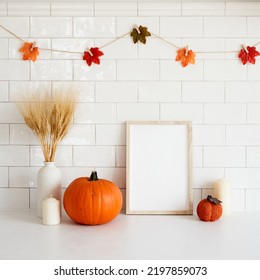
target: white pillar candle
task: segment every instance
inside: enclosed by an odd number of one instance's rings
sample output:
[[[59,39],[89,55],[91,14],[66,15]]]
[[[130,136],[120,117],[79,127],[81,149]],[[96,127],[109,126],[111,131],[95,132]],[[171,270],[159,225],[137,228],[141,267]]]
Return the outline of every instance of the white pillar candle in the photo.
[[[213,196],[221,201],[222,201],[223,215],[229,215],[231,211],[230,191],[230,186],[229,182],[225,179],[218,179],[214,184],[214,189]]]
[[[43,222],[44,225],[55,225],[60,223],[60,201],[52,197],[52,194],[51,197],[46,199],[42,202],[42,206]]]

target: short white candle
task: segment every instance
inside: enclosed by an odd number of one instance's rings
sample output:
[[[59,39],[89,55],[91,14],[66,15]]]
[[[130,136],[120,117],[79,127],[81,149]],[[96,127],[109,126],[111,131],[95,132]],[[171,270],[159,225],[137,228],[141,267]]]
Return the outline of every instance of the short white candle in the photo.
[[[46,225],[55,225],[60,223],[60,201],[52,197],[52,194],[51,197],[46,199],[42,202],[43,224]]]
[[[225,178],[217,180],[214,184],[214,189],[213,196],[221,201],[222,201],[223,215],[229,215],[231,211],[230,191],[230,184]]]

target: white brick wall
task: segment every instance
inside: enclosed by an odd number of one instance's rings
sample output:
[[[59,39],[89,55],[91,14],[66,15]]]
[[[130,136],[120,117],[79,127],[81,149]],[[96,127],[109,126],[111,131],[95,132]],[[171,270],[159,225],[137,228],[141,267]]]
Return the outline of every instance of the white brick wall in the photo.
[[[74,63],[74,80],[79,81],[77,80],[94,81],[111,81],[116,80],[116,61],[114,60],[106,60],[102,61],[102,68],[97,65],[92,65],[91,68],[87,67],[86,68],[86,64],[87,63],[82,60],[78,61],[79,60],[75,60]],[[73,69],[68,66],[68,71],[72,70]],[[69,62],[71,61],[66,61]]]
[[[61,145],[57,151],[56,158],[55,156],[55,161],[58,166],[72,166],[72,146],[65,146]],[[42,166],[44,160],[40,146],[30,146],[30,166]]]
[[[203,17],[187,17],[183,16],[185,17],[161,17],[160,22],[160,35],[163,37],[203,37]],[[179,27],[177,28],[170,28],[172,27]]]
[[[246,37],[246,17],[215,17],[211,16],[213,17],[205,17],[204,20],[204,36],[209,37],[223,37],[227,38],[232,37]]]
[[[21,60],[21,54],[17,51],[22,43],[0,28],[0,209],[14,209],[35,208],[36,183],[37,171],[42,166],[43,156],[37,139],[25,125],[16,107],[17,97],[21,92],[35,91],[56,88],[63,84],[76,84],[82,90],[73,128],[58,148],[56,163],[61,168],[64,189],[75,177],[88,176],[94,167],[98,171],[99,177],[114,181],[125,196],[126,156],[125,121],[130,120],[193,120],[193,165],[194,209],[201,198],[212,193],[212,186],[214,181],[225,176],[230,180],[232,187],[232,210],[237,211],[259,211],[260,185],[260,63],[258,58],[255,65],[242,65],[237,56],[242,43],[252,45],[260,41],[260,4],[256,2],[166,2],[123,2],[54,3],[45,1],[37,3],[0,3],[0,23],[25,39],[37,41],[41,47],[78,51],[83,51],[86,47],[101,46],[130,31],[135,24],[147,26],[151,32],[166,38],[175,45],[187,46],[195,51],[203,51],[209,53],[196,53],[196,65],[190,65],[185,68],[175,61],[176,50],[170,45],[151,37],[147,38],[147,45],[133,44],[130,37],[126,37],[103,49],[105,54],[101,59],[101,64],[88,67],[80,55],[45,51],[41,50],[38,60],[34,63]],[[216,53],[233,50],[238,53]]]
[[[3,101],[8,101],[8,82],[1,81],[0,84],[0,99],[1,103]]]
[[[4,81],[5,80],[29,80],[29,66],[30,66],[28,62],[21,61],[15,60],[1,60],[0,63],[0,79]]]
[[[5,188],[8,187],[8,167],[1,167],[0,170],[0,186],[1,188]]]
[[[243,167],[245,166],[246,156],[246,149],[243,147],[204,147],[204,166],[207,167]]]
[[[72,74],[73,76],[72,67],[72,62],[70,61],[64,61],[50,60],[46,61],[41,60],[43,61],[37,61],[37,63],[32,64],[31,67],[31,80],[72,80]],[[12,76],[12,73],[9,74]]]

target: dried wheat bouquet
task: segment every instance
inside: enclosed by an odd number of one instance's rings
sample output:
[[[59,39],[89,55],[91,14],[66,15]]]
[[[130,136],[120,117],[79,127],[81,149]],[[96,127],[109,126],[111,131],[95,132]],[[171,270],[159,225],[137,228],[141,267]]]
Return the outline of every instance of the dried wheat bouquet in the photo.
[[[46,91],[42,93],[30,93],[26,95],[22,94],[18,103],[18,107],[23,117],[26,124],[37,136],[40,142],[44,157],[45,162],[53,162],[55,159],[55,155],[58,145],[67,134],[69,131],[73,123],[73,118],[76,106],[77,98],[79,95],[77,91],[72,89],[57,89],[52,91],[52,93]]]

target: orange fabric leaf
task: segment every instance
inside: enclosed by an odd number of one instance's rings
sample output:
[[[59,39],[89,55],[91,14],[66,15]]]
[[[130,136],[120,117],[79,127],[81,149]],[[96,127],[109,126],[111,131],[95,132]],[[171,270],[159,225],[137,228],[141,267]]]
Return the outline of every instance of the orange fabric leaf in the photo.
[[[177,55],[175,60],[178,61],[180,61],[183,67],[186,67],[189,63],[191,64],[195,64],[195,56],[196,56],[194,52],[191,50],[190,50],[187,52],[186,48],[182,48],[177,51]]]
[[[34,62],[36,61],[37,57],[39,54],[38,47],[33,46],[33,43],[29,42],[25,42],[21,48],[19,49],[20,50],[18,51],[23,53],[23,60],[32,60]]]

